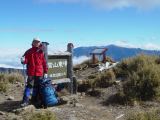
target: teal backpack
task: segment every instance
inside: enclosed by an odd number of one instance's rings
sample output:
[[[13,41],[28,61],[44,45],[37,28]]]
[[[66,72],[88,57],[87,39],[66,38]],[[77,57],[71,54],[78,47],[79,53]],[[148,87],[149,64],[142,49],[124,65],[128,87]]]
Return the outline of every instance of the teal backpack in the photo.
[[[58,101],[56,91],[54,87],[52,86],[51,81],[52,80],[46,79],[42,79],[39,84],[40,85],[39,88],[40,93],[42,100],[42,104],[46,107],[54,106],[54,105],[58,104]]]

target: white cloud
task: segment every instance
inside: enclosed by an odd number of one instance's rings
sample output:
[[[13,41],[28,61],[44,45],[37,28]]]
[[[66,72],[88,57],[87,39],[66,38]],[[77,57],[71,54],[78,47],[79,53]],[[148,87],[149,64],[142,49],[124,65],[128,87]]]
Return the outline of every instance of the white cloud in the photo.
[[[7,66],[5,67],[9,66],[8,67],[10,66],[10,68],[20,68],[22,66],[20,62],[20,59],[24,52],[24,50],[23,49],[13,48],[7,48],[9,49],[5,48],[0,48],[0,64],[1,66],[0,67]]]
[[[0,57],[8,56],[12,55],[11,56],[15,54],[15,55],[19,55],[23,53],[24,52],[26,51],[24,49],[14,48],[0,48]]]
[[[23,67],[18,67],[5,64],[0,64],[0,67],[5,68],[10,68],[19,69],[23,69]]]
[[[128,41],[124,40],[118,40],[120,41],[115,41],[113,44],[118,46],[130,48],[137,48],[137,46],[129,43]]]
[[[91,59],[89,57],[85,56],[81,56],[79,57],[74,57],[73,59],[73,63],[74,65],[79,64],[85,61],[86,60]]]
[[[116,41],[112,44],[119,46],[129,48],[139,48],[147,50],[160,50],[160,44],[157,44],[155,43],[156,44],[149,42],[145,44],[137,44],[139,45],[135,44],[132,44],[124,40],[118,40],[120,41]]]
[[[94,5],[102,8],[111,10],[114,9],[118,9],[125,8],[134,7],[140,9],[144,9],[142,10],[146,9],[150,9],[151,8],[160,6],[160,0],[91,0]]]
[[[46,3],[79,3],[88,4],[99,8],[111,10],[114,9],[119,9],[133,7],[144,10],[147,9],[153,8],[155,7],[159,7],[160,5],[160,0],[37,0],[35,1]]]
[[[25,48],[23,49],[9,48],[11,49],[0,48],[0,67],[4,67],[17,68],[22,68],[22,64],[20,62],[20,57],[22,56],[26,49]],[[148,50],[160,50],[160,44],[156,44],[149,42],[145,44],[140,44],[138,45],[132,44],[125,40],[118,40],[120,41],[116,41],[113,43],[112,44],[123,47],[132,48],[140,48]],[[79,64],[83,62],[84,61],[89,59],[90,58],[86,56],[82,56],[80,57],[74,57],[73,60],[74,65],[77,64]],[[53,50],[53,51],[49,49],[49,53],[52,53],[56,51],[57,50]],[[64,51],[63,49],[62,51]]]
[[[112,10],[113,9],[117,9],[118,8],[119,9],[129,7],[131,6],[128,1],[129,0],[91,0],[91,4],[97,7],[104,9]]]
[[[148,43],[144,45],[141,47],[148,50],[160,50],[160,45],[155,44],[151,43]]]

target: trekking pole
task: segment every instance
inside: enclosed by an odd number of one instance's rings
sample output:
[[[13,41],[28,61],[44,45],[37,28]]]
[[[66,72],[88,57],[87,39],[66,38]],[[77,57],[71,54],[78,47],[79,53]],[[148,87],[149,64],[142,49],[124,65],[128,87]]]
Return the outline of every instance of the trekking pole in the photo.
[[[25,66],[26,65],[22,64],[23,65],[23,69],[24,81],[24,86],[26,86],[27,80],[26,71],[25,70]]]

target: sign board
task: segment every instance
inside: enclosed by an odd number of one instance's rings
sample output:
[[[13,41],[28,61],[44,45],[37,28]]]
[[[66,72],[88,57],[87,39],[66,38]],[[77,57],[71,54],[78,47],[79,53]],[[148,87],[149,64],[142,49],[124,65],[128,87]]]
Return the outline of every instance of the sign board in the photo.
[[[48,60],[48,75],[52,80],[64,78],[67,78],[67,59],[57,59],[50,57]]]
[[[53,84],[66,83],[68,84],[68,87],[71,94],[77,92],[76,91],[75,87],[76,85],[76,80],[74,76],[73,78],[73,64],[72,57],[73,51],[72,53],[73,49],[73,45],[72,43],[68,43],[67,47],[67,51],[65,52],[52,53],[52,55],[48,55],[48,52],[46,52],[47,54],[46,60],[48,65],[48,77],[52,79],[52,82]],[[47,46],[45,50],[47,51]],[[72,81],[74,80],[75,82]],[[72,84],[75,83],[74,85]],[[75,92],[73,91],[74,90],[75,90]]]

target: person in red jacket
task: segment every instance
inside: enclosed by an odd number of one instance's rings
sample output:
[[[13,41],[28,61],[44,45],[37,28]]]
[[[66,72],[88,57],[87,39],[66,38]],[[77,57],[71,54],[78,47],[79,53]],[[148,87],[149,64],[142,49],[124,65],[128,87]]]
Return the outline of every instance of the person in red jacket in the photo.
[[[47,73],[48,69],[47,64],[45,59],[44,54],[41,48],[41,43],[39,39],[38,38],[34,38],[32,42],[32,48],[31,48],[26,51],[21,59],[21,63],[24,64],[26,64],[27,70],[27,75],[28,77],[26,86],[24,92],[23,100],[21,106],[25,106],[29,104],[29,100],[31,92],[32,90],[32,94],[31,101],[33,104],[37,102],[38,90],[38,83],[39,85],[38,81],[42,79],[43,79],[43,77],[47,78]]]

